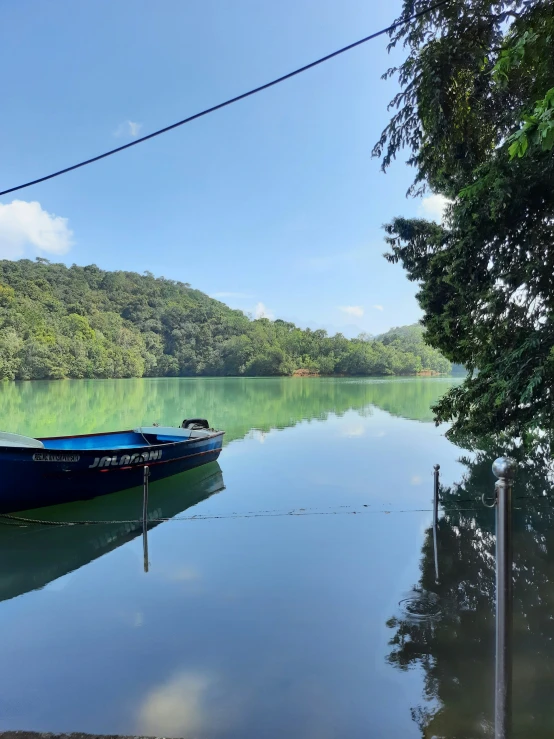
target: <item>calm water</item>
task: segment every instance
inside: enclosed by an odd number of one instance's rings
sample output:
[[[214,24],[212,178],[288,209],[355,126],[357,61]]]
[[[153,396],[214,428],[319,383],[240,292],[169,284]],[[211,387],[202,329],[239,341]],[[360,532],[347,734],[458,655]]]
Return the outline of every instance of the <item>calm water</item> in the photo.
[[[109,520],[115,523],[77,527],[0,525],[0,631],[3,645],[0,678],[0,729],[160,735],[204,739],[414,737],[490,737],[493,667],[493,518],[477,501],[493,488],[489,459],[473,457],[449,443],[433,424],[430,406],[456,379],[412,379],[156,379],[5,384],[0,387],[0,428],[36,436],[124,428],[155,422],[178,425],[184,417],[204,416],[228,433],[219,462],[151,486],[151,517],[174,519],[152,525],[148,538],[150,568],[144,573],[141,526],[131,522],[140,517],[142,491],[135,489],[101,500],[50,509],[44,515],[52,520]],[[537,504],[516,511],[516,604],[515,609],[516,735],[552,736],[551,696],[554,685],[554,566],[551,515]],[[430,526],[433,463],[440,462],[445,510],[439,528],[440,583],[435,583]]]

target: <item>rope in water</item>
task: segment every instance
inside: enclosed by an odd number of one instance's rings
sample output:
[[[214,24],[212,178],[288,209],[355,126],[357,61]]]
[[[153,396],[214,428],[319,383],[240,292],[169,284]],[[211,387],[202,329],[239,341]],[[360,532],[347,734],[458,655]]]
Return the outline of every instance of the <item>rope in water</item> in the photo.
[[[379,510],[370,508],[369,504],[364,504],[364,510],[350,510],[351,506],[341,506],[341,508],[328,511],[315,511],[307,508],[284,511],[258,511],[220,515],[203,515],[148,518],[148,525],[170,521],[193,521],[239,519],[244,518],[274,517],[297,516],[297,517],[339,515],[361,515],[369,513],[389,514],[394,513],[424,513],[432,512],[432,508],[412,509],[383,509]],[[30,525],[36,525],[57,527],[70,526],[112,525],[122,524],[143,525],[143,519],[99,520],[54,521],[17,516],[10,514],[0,514],[0,524],[22,527]],[[459,508],[456,504],[443,508],[443,512],[474,512],[483,511],[483,506],[477,501],[468,499],[459,502],[475,502],[479,505],[463,508]],[[533,496],[522,496],[514,500],[529,499]]]

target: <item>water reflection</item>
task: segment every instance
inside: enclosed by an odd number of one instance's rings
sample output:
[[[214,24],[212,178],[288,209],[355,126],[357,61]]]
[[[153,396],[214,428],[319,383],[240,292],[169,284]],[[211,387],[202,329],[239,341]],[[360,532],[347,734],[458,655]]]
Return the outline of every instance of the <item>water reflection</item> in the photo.
[[[287,378],[222,378],[212,379],[168,378],[162,379],[143,378],[123,380],[80,380],[3,383],[0,388],[0,427],[26,434],[37,435],[80,433],[129,427],[158,420],[179,421],[181,415],[208,417],[212,423],[226,430],[226,442],[255,436],[261,444],[271,429],[291,427],[304,420],[326,420],[331,414],[340,417],[350,410],[357,411],[358,419],[341,425],[338,435],[354,441],[368,432],[365,420],[378,408],[386,409],[389,414],[421,421],[431,421],[430,405],[456,380],[451,378],[348,379],[326,378],[293,379]],[[0,601],[46,585],[140,535],[142,491],[137,488],[102,498],[30,512],[27,516],[52,521],[92,520],[131,521],[136,523],[98,525],[86,527],[11,527],[5,523],[0,526]],[[210,466],[154,484],[150,517],[172,517],[223,488],[221,469]],[[412,475],[411,485],[421,485],[421,476]],[[371,435],[380,439],[386,431],[376,429]]]
[[[129,427],[158,420],[177,424],[184,416],[204,416],[227,430],[227,447],[220,459],[225,476],[226,493],[205,499],[212,490],[200,479],[196,494],[178,485],[208,471],[208,467],[162,482],[168,505],[160,503],[159,484],[150,486],[151,509],[170,516],[201,500],[193,522],[169,523],[155,527],[149,534],[150,574],[142,573],[141,489],[77,505],[65,519],[92,518],[91,507],[99,505],[95,519],[138,520],[135,529],[123,530],[116,526],[17,532],[0,527],[0,615],[6,668],[0,676],[0,728],[59,732],[82,731],[98,734],[195,736],[201,739],[303,737],[343,737],[387,736],[414,739],[420,734],[407,709],[419,704],[422,681],[416,670],[405,676],[385,664],[389,631],[383,625],[401,599],[411,598],[397,609],[417,619],[419,590],[407,593],[418,577],[418,562],[432,489],[432,465],[440,460],[444,480],[459,479],[458,451],[430,421],[429,407],[453,381],[446,379],[219,379],[171,380],[74,381],[7,384],[0,386],[0,426],[24,433],[49,434]],[[61,511],[41,511],[56,521]]]
[[[213,694],[220,679],[214,675],[202,672],[188,671],[178,672],[162,683],[151,688],[144,698],[138,712],[136,733],[148,736],[160,735],[171,737],[188,737],[219,733],[229,727],[230,714],[224,716],[220,700],[214,700]],[[216,711],[213,706],[214,702],[218,706]],[[212,705],[208,707],[208,700]]]
[[[441,582],[435,582],[432,530],[428,528],[421,554],[421,577],[410,596],[401,602],[397,613],[386,623],[392,632],[388,662],[403,672],[417,667],[424,675],[423,701],[410,710],[423,738],[475,739],[493,736],[495,560],[494,514],[479,502],[483,492],[492,493],[494,482],[490,467],[499,450],[491,448],[487,453],[478,453],[474,459],[465,458],[466,472],[460,485],[440,489],[445,511],[437,530]],[[514,737],[551,737],[554,733],[554,715],[550,707],[554,681],[554,511],[552,497],[544,497],[544,493],[552,490],[549,475],[549,461],[539,454],[528,457],[520,467],[515,488],[514,541]]]
[[[226,430],[225,442],[243,438],[253,428],[266,432],[274,428],[291,427],[303,420],[325,420],[331,413],[340,416],[350,410],[371,414],[371,407],[381,408],[394,416],[431,423],[433,417],[430,407],[452,384],[461,381],[455,378],[246,378],[142,378],[111,380],[75,380],[4,383],[0,385],[0,428],[32,436],[85,433],[134,427],[155,422],[178,426],[184,417],[207,417],[213,425]]]
[[[30,524],[26,526],[17,525],[4,519],[0,527],[0,601],[8,600],[24,593],[41,588],[132,540],[143,533],[142,518],[142,488],[133,488],[122,492],[85,501],[39,509],[25,513],[25,517],[52,522],[95,521],[109,521],[113,523],[80,526]],[[215,462],[153,484],[150,488],[149,529],[159,526],[157,519],[172,518],[225,488],[219,463]],[[177,574],[180,579],[191,579],[192,573],[181,571]]]

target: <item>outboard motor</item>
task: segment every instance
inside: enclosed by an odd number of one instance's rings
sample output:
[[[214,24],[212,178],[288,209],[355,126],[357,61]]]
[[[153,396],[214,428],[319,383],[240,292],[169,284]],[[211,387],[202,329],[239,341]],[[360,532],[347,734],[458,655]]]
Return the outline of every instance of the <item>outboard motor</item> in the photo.
[[[185,429],[196,430],[208,429],[210,428],[209,423],[206,419],[196,418],[191,419],[187,419],[183,420],[181,428]]]

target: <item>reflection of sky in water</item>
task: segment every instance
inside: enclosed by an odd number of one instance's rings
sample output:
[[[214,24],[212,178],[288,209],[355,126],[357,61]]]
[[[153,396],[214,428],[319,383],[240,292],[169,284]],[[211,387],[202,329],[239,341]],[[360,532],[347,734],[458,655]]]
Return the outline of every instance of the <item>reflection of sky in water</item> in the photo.
[[[422,680],[418,669],[403,675],[386,664],[390,634],[385,624],[405,593],[417,582],[423,531],[430,518],[433,464],[439,461],[445,484],[460,478],[459,453],[432,424],[407,420],[376,407],[363,406],[362,413],[352,410],[320,420],[304,421],[284,430],[255,430],[227,447],[219,460],[226,489],[185,512],[213,517],[206,520],[166,522],[149,533],[150,573],[142,572],[142,541],[138,537],[40,590],[0,603],[4,666],[0,679],[0,728],[199,737],[367,737],[420,737],[409,708],[421,702]],[[56,530],[52,530],[50,546],[56,548]],[[155,505],[156,491],[152,485],[150,502]]]
[[[185,672],[177,674],[161,685],[154,687],[145,698],[140,710],[137,725],[136,733],[146,735],[157,735],[161,734],[171,737],[192,735],[210,728],[214,728],[214,713],[210,712],[206,704],[206,693],[213,684],[214,680],[205,675]]]

